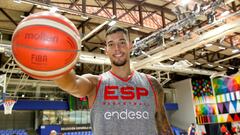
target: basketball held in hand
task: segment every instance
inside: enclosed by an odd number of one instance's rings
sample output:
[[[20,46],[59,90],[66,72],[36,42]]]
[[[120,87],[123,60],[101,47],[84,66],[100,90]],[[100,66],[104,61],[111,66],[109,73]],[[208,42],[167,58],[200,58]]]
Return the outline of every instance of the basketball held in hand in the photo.
[[[12,50],[13,56],[16,62],[21,69],[26,73],[32,77],[37,79],[46,80],[53,80],[66,73],[70,71],[74,66],[77,60],[79,55],[80,43],[80,38],[79,33],[74,24],[69,20],[65,17],[59,14],[50,12],[40,12],[31,15],[22,20],[17,27],[14,32],[12,39]]]

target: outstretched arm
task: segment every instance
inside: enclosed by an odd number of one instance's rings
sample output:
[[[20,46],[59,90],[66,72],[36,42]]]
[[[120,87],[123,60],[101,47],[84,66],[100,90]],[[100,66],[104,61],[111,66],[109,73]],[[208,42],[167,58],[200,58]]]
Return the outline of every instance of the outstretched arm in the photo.
[[[61,88],[61,89],[67,92],[76,97],[80,97],[92,95],[90,94],[94,93],[95,87],[97,84],[99,77],[95,75],[90,74],[86,74],[81,76],[76,75],[74,71],[70,71],[72,72],[67,73],[59,78],[53,81]]]
[[[151,78],[152,84],[155,91],[157,95],[157,97],[158,105],[156,109],[156,115],[155,115],[157,127],[158,133],[160,135],[174,135],[173,133],[167,117],[165,108],[164,103],[164,95],[163,90],[160,84],[157,80],[156,78],[152,77]]]

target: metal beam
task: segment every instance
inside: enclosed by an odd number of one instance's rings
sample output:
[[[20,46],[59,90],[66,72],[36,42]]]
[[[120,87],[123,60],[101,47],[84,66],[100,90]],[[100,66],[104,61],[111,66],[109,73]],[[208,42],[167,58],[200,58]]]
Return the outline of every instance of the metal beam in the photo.
[[[162,25],[158,23],[155,18],[151,15],[152,16],[150,16],[152,21],[153,21],[158,28],[162,27],[160,26]],[[144,9],[147,14],[149,13],[149,12],[146,8]],[[150,13],[150,14],[151,14],[152,13]]]
[[[162,11],[161,10],[162,23],[162,27],[166,27],[165,17],[165,13]]]
[[[28,16],[29,15],[33,12],[36,7],[36,5],[33,5],[29,12],[25,12],[24,15],[24,16]]]
[[[171,65],[167,64],[157,65],[151,64],[153,65],[148,65],[143,69],[153,70],[168,71],[175,72],[179,72],[189,74],[194,74],[209,75],[216,72],[192,68],[185,67],[187,68],[178,67]],[[85,63],[97,65],[109,65],[111,64],[109,59],[106,55],[97,53],[89,52],[85,51],[81,51],[78,62],[82,63],[81,64]],[[37,80],[38,81],[29,82],[28,81],[26,85],[32,85],[32,83],[41,82],[40,84],[47,87],[55,87],[56,85],[51,82],[48,84],[49,83],[45,81],[41,81]],[[14,68],[16,69],[12,70],[11,69],[12,73],[20,74],[23,72],[18,68]],[[134,66],[135,62],[136,63],[142,62],[131,59],[131,66]],[[9,46],[10,47],[11,45],[4,44],[0,44],[0,47],[4,47],[4,48]],[[8,69],[0,68],[0,71],[4,72],[8,71]]]
[[[137,18],[130,12],[128,12],[128,10],[121,0],[119,0],[117,1],[122,8],[126,11],[127,11],[129,16],[132,18],[134,22],[138,22]]]
[[[144,2],[145,1],[141,1],[141,2],[135,5],[129,9],[127,9],[127,11],[116,19],[121,19],[123,17],[127,14],[128,14],[132,11],[138,6],[141,6]]]
[[[157,12],[158,11],[153,11],[155,12],[152,12],[143,18],[142,20],[144,20],[149,17],[153,15],[153,14]],[[140,21],[136,22],[134,23],[136,24],[140,23],[138,22]]]
[[[113,15],[115,15],[117,18],[117,11],[116,0],[112,0],[112,9]],[[110,0],[110,1],[111,1],[111,0]]]
[[[102,40],[98,35],[98,33],[99,33],[105,29],[107,25],[102,25],[104,26],[98,25],[102,27],[101,28],[99,27],[94,28],[96,29],[92,29],[90,25],[86,25],[86,26],[91,32],[87,34],[89,35],[85,35],[88,37],[85,37],[87,38],[83,37],[86,42],[87,42],[92,39],[92,38],[96,36],[96,37],[100,42],[104,42]],[[97,29],[98,28],[100,29]]]
[[[11,18],[13,17],[11,17],[6,13],[8,12],[5,12],[1,7],[0,10],[14,25],[15,23],[15,26],[19,25]]]
[[[209,76],[216,73],[218,72],[208,70],[204,70],[195,68],[188,67],[190,68],[182,67],[178,67],[170,65],[148,65],[143,68],[145,69],[158,71],[173,72],[181,73],[190,74],[206,75],[210,75]]]
[[[234,58],[239,57],[240,57],[240,53],[233,55],[229,57],[213,62],[215,63],[220,63]]]
[[[95,14],[97,15],[99,13],[104,10],[105,10],[106,7],[110,4],[112,0],[108,0],[107,3],[106,3],[102,6],[101,7],[99,10],[94,13]]]
[[[232,22],[228,24],[223,25],[207,32],[201,35],[197,35],[191,39],[185,42],[182,42],[182,43],[166,49],[157,53],[154,54],[150,57],[148,57],[135,64],[135,69],[140,69],[145,67],[146,65],[151,64],[158,62],[160,62],[166,60],[170,58],[186,52],[195,48],[199,47],[204,44],[208,43],[224,36],[224,35],[228,35],[232,33],[240,30],[240,19],[239,19],[234,22]]]
[[[94,34],[102,29],[104,29],[102,28],[106,25],[111,21],[105,21],[105,22],[98,26],[85,36],[80,40],[82,41],[86,40]]]
[[[142,10],[142,6],[140,5],[138,5],[139,13],[139,20],[140,26],[143,26],[143,19]]]
[[[86,0],[82,0],[82,11],[84,15],[86,12]]]
[[[105,12],[106,16],[107,14],[110,19],[112,15],[111,14],[108,10],[106,10],[99,0],[95,0],[95,1],[101,8],[101,9]],[[110,2],[109,3],[110,5]]]
[[[162,11],[160,10],[164,11],[164,12],[175,16],[173,12],[172,13],[171,9],[169,9],[163,6],[154,5],[146,2],[144,2],[143,6],[153,9],[155,11]],[[133,4],[137,4],[138,2],[134,0],[122,0],[122,2],[127,3]]]
[[[74,2],[70,4],[69,9],[73,8],[79,1],[80,0],[75,0]]]

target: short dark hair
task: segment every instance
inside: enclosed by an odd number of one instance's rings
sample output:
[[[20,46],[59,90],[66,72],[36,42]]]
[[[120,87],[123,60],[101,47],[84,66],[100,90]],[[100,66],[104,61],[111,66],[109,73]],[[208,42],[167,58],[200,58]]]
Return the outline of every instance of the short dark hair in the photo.
[[[106,37],[111,34],[118,32],[122,32],[129,38],[128,30],[122,27],[118,26],[115,26],[115,25],[109,28],[108,29],[106,32],[105,38]]]

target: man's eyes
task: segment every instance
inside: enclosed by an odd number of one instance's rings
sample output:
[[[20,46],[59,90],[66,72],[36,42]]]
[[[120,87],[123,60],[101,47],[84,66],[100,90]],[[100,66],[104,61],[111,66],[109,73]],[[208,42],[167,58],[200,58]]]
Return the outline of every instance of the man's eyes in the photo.
[[[125,41],[121,41],[117,43],[110,43],[109,42],[108,47],[112,47],[116,45],[121,45],[122,46],[127,44],[127,42]]]
[[[127,42],[124,41],[120,42],[120,44],[127,44],[125,43]]]

